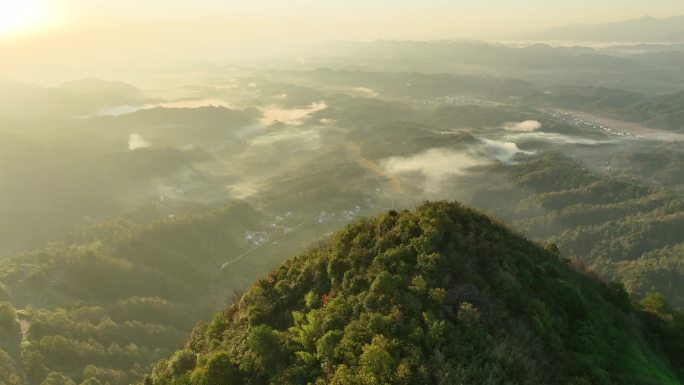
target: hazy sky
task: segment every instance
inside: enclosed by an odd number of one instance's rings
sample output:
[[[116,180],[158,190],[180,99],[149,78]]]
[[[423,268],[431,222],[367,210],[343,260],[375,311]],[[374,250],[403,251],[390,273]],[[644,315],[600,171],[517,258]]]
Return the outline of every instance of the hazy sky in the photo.
[[[118,68],[134,66],[138,63],[167,62],[171,60],[180,64],[201,61],[217,61],[265,52],[279,53],[285,48],[330,39],[354,40],[456,38],[505,38],[509,32],[547,27],[576,22],[589,23],[615,21],[647,15],[662,17],[684,14],[684,0],[510,0],[504,1],[482,0],[164,0],[0,0],[0,77],[25,77],[32,72],[38,78],[50,78],[58,73],[65,77],[85,72],[87,68],[104,67]]]

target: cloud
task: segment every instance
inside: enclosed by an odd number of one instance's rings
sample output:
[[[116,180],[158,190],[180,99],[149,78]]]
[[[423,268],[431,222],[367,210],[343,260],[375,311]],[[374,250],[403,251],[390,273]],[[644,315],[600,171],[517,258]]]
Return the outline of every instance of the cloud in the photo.
[[[232,197],[236,199],[244,199],[259,192],[259,191],[263,191],[263,186],[259,183],[252,181],[241,181],[241,182],[231,185],[226,186]]]
[[[534,152],[526,151],[522,150],[518,147],[516,143],[503,141],[493,140],[483,138],[482,141],[485,145],[484,151],[495,158],[502,162],[510,162],[511,158],[518,153],[522,153],[528,155],[534,154]]]
[[[387,172],[395,174],[410,173],[418,172],[426,178],[426,184],[425,189],[429,192],[438,192],[441,183],[451,176],[463,175],[467,173],[468,169],[477,166],[490,163],[490,161],[481,157],[445,148],[433,148],[412,156],[404,157],[398,156],[387,158],[381,161],[381,165]]]
[[[282,123],[290,125],[301,125],[309,114],[326,109],[328,105],[323,101],[319,101],[305,107],[289,109],[284,109],[279,107],[275,107],[262,109],[262,117],[259,121],[264,125],[271,125],[277,123]]]
[[[156,108],[165,108],[169,109],[186,108],[195,109],[193,108],[212,107],[221,107],[230,108],[231,104],[225,101],[217,99],[188,99],[186,100],[180,100],[157,103],[152,103],[141,105],[121,105],[110,107],[100,110],[93,115],[98,116],[118,116],[136,112],[138,111]]]
[[[118,106],[110,107],[100,110],[95,113],[95,116],[117,116],[132,113],[140,110],[146,108],[143,106],[119,105]],[[88,117],[90,116],[85,116]]]
[[[155,104],[149,104],[145,106],[146,109],[159,107],[166,108],[191,108],[214,107],[220,107],[231,108],[231,104],[225,101],[217,99],[190,99],[186,100],[181,100],[166,102]]]
[[[532,132],[538,130],[541,126],[541,122],[534,120],[527,120],[520,122],[509,122],[504,124],[503,128],[508,131],[523,132]]]
[[[613,143],[615,140],[598,140],[566,135],[557,133],[537,132],[531,133],[523,133],[513,134],[505,136],[506,140],[519,142],[530,141],[539,141],[557,144],[571,144],[588,145],[590,146],[602,144]]]
[[[145,140],[141,135],[134,133],[133,133],[129,135],[128,148],[132,151],[138,149],[145,148],[151,146],[151,143]]]
[[[359,87],[353,87],[352,89],[353,91],[361,93],[374,98],[379,96],[379,94],[374,90],[370,88],[364,87]]]
[[[442,184],[452,177],[465,176],[475,167],[496,163],[498,161],[508,163],[517,154],[533,155],[534,151],[521,150],[516,143],[510,141],[479,138],[480,144],[471,146],[466,150],[459,150],[447,148],[433,148],[411,156],[398,156],[390,157],[380,161],[381,167],[390,174],[405,174],[418,173],[425,178],[424,191],[428,193],[442,193]]]

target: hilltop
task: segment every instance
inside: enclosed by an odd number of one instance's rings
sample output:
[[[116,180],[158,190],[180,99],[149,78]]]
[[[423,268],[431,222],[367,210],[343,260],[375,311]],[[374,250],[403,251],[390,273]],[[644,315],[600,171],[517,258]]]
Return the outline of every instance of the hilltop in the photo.
[[[481,213],[457,203],[437,202],[420,205],[415,211],[391,212],[379,217],[357,221],[331,237],[329,241],[286,262],[251,287],[227,309],[215,315],[209,323],[198,323],[184,347],[155,367],[145,384],[391,384],[460,383],[536,384],[681,384],[683,377],[684,333],[681,314],[672,311],[657,293],[647,296],[639,305],[633,304],[620,284],[604,282],[563,257],[553,244],[542,248]]]

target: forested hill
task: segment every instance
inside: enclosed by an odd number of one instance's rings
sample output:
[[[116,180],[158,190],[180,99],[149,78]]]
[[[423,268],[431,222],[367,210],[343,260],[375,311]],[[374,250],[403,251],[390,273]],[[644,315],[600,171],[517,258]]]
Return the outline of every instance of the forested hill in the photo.
[[[684,324],[681,313],[673,312],[658,294],[651,294],[635,305],[620,284],[604,282],[562,258],[556,246],[539,247],[488,217],[457,203],[437,202],[420,205],[415,212],[390,212],[377,218],[358,221],[332,236],[330,241],[287,262],[259,281],[226,310],[215,315],[209,323],[197,325],[186,345],[166,361],[160,362],[145,380],[145,384],[346,384],[681,384],[684,379]]]
[[[244,202],[236,202],[201,214],[174,217],[145,224],[117,219],[74,233],[62,242],[0,261],[0,385],[18,385],[50,383],[71,384],[94,378],[111,385],[125,385],[134,381],[149,370],[149,365],[173,352],[183,341],[197,319],[204,319],[225,303],[225,297],[254,279],[246,273],[219,269],[222,263],[252,246],[244,238],[245,231],[267,227],[265,215]],[[245,265],[245,271],[259,271],[257,263]],[[268,254],[257,255],[269,262]]]

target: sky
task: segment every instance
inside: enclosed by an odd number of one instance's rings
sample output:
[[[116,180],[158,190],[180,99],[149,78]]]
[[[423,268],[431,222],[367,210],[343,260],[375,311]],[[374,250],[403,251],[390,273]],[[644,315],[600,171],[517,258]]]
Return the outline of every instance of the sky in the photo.
[[[181,65],[196,62],[219,62],[247,56],[284,53],[289,49],[326,40],[342,40],[492,38],[503,39],[517,32],[574,23],[592,23],[618,21],[643,16],[666,17],[684,14],[684,0],[510,0],[503,1],[485,0],[162,0],[0,0],[0,77],[47,79],[58,73],[65,77],[87,72],[93,68],[107,69],[175,63]]]

